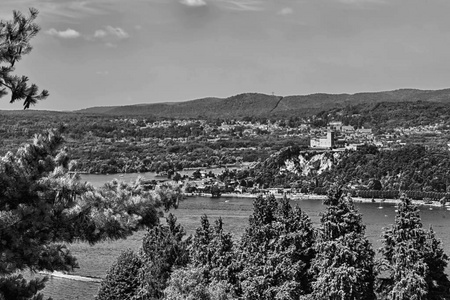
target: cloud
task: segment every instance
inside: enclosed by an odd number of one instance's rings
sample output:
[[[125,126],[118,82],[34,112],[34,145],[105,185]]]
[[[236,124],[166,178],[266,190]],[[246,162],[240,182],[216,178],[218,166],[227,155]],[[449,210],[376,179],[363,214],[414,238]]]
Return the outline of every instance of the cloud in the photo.
[[[208,4],[203,0],[181,0],[180,3],[181,3],[188,6],[195,7],[204,6]]]
[[[94,38],[99,39],[108,39],[106,38],[112,39],[110,38],[117,39],[125,39],[129,37],[129,34],[123,29],[119,27],[106,26],[104,29],[100,29],[95,31],[94,34]]]
[[[109,34],[109,35],[117,37],[119,39],[124,39],[129,37],[129,35],[126,31],[119,27],[117,27],[107,26],[106,29]]]
[[[263,5],[262,1],[258,0],[220,0],[220,2],[223,2],[227,8],[234,10],[243,11],[259,11],[263,10],[262,3]]]
[[[45,32],[49,35],[54,36],[65,39],[72,39],[77,38],[81,36],[81,34],[75,30],[69,28],[63,31],[59,31],[53,28],[50,29]]]
[[[293,9],[289,7],[286,7],[282,9],[277,13],[280,15],[288,15],[293,13],[294,11]]]
[[[105,30],[99,29],[101,30],[96,30],[94,34],[94,37],[97,38],[102,38],[107,36],[107,32]]]
[[[386,0],[337,0],[337,1],[345,4],[354,5],[375,4],[385,4],[386,2]]]

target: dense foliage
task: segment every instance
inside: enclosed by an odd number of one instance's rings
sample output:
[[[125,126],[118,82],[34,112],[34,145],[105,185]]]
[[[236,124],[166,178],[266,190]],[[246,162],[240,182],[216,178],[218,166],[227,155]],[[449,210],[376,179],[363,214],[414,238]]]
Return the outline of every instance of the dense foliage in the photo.
[[[182,227],[176,223],[176,219],[171,213],[166,219],[166,225],[159,224],[149,229],[143,240],[143,244],[140,253],[135,253],[130,250],[123,252],[115,264],[111,267],[105,280],[103,281],[96,299],[100,300],[119,299],[131,299],[136,296],[139,299],[159,299],[163,296],[163,292],[166,287],[168,280],[173,269],[183,267],[187,264],[189,257],[187,247],[187,242],[183,241],[184,231]]]
[[[393,150],[381,150],[374,146],[369,145],[354,151],[316,153],[297,147],[289,147],[272,156],[252,170],[252,174],[256,177],[257,181],[267,186],[284,186],[291,187],[295,186],[309,190],[316,187],[324,187],[328,189],[335,181],[343,184],[348,188],[352,188],[367,190],[392,190],[434,192],[447,192],[450,187],[448,180],[450,176],[450,151],[428,148],[422,145],[409,145]],[[290,162],[294,167],[287,171],[286,167]]]
[[[96,298],[100,300],[102,299],[115,300],[130,299],[130,295],[136,294],[139,287],[139,273],[143,265],[143,262],[140,256],[130,250],[128,250],[121,253],[114,264],[110,268],[106,277],[103,281]]]
[[[388,130],[397,127],[410,127],[428,125],[433,125],[439,123],[448,123],[450,114],[450,106],[445,102],[417,101],[394,101],[390,102],[383,102],[366,104],[359,104],[347,106],[343,108],[336,108],[329,110],[325,110],[315,116],[326,124],[329,121],[342,121],[344,125],[351,125],[359,128],[363,126],[370,128],[376,128],[384,130]]]
[[[190,263],[184,268],[174,271],[171,276],[168,286],[164,291],[164,299],[218,299],[233,299],[235,293],[234,286],[238,280],[236,276],[238,265],[236,265],[236,254],[231,234],[223,232],[222,221],[220,218],[211,226],[207,217],[203,216],[201,219],[201,224],[193,236],[189,247],[190,259]]]
[[[282,137],[265,133],[258,135],[242,134],[243,130],[252,131],[250,124],[246,127],[240,126],[225,131],[218,130],[214,122],[208,122],[200,120],[172,121],[155,125],[151,119],[134,117],[112,118],[108,116],[38,111],[10,112],[0,112],[0,155],[17,148],[22,144],[28,142],[35,134],[50,128],[57,128],[64,131],[67,141],[66,146],[70,149],[71,155],[77,161],[76,170],[80,172],[109,174],[138,172],[178,170],[185,168],[196,168],[216,166],[233,165],[242,162],[251,162],[265,159],[271,154],[285,147],[296,144],[307,144],[309,139],[298,137]]]
[[[448,259],[447,255],[443,251],[442,246],[436,238],[432,229],[428,230],[423,229],[418,207],[412,204],[411,200],[403,196],[402,201],[398,206],[395,223],[383,233],[383,241],[384,245],[381,250],[382,256],[380,268],[387,273],[387,278],[382,278],[381,287],[381,292],[388,300],[425,299],[435,300],[442,299],[448,299],[450,291],[450,282],[444,271],[447,265]]]
[[[250,217],[249,222],[241,241],[239,251],[239,264],[243,267],[239,274],[241,292],[243,299],[297,299],[302,295],[308,294],[311,289],[311,278],[308,273],[314,254],[313,244],[315,236],[310,218],[297,207],[293,209],[286,198],[278,202],[273,195],[266,198],[260,197],[255,200],[253,213]]]
[[[394,225],[383,233],[384,246],[381,250],[381,259],[374,261],[375,253],[365,234],[365,226],[349,195],[342,196],[342,190],[333,187],[324,203],[327,207],[321,218],[319,228],[314,229],[308,216],[298,208],[292,208],[286,199],[276,199],[272,196],[258,197],[254,202],[254,210],[244,234],[239,240],[223,231],[221,219],[216,220],[212,226],[206,216],[202,216],[200,225],[191,237],[168,243],[170,239],[149,233],[144,240],[143,249],[151,242],[158,255],[149,256],[142,250],[137,259],[126,251],[120,259],[126,258],[122,272],[114,265],[102,286],[101,293],[115,299],[111,293],[120,293],[127,286],[130,292],[125,299],[163,299],[170,300],[181,299],[224,300],[241,299],[254,300],[258,299],[339,300],[376,299],[417,299],[428,300],[450,299],[450,285],[445,270],[448,258],[432,230],[424,230],[416,207],[405,197],[399,205]],[[139,273],[137,285],[128,279],[130,272]],[[178,228],[174,232],[183,233],[179,225],[164,226],[169,233],[169,228]],[[146,272],[150,268],[157,272]],[[108,282],[112,277],[116,283]]]
[[[35,105],[39,101],[44,99],[50,94],[45,90],[39,93],[38,88],[35,84],[28,85],[28,76],[22,76],[14,75],[15,67],[16,63],[21,60],[23,56],[30,53],[32,49],[30,41],[39,31],[38,25],[34,22],[39,12],[34,9],[29,9],[29,16],[25,16],[18,11],[14,11],[12,20],[8,21],[0,21],[0,98],[11,93],[10,103],[23,101],[23,105],[24,109],[28,109],[31,105]]]
[[[26,144],[15,153],[9,151],[0,160],[0,300],[43,299],[43,295],[38,292],[44,288],[47,277],[28,280],[23,277],[21,273],[27,270],[33,273],[41,271],[69,271],[77,267],[76,259],[65,245],[76,241],[87,242],[92,244],[109,239],[125,238],[137,230],[156,225],[163,209],[168,209],[177,205],[180,194],[168,187],[155,191],[148,191],[140,179],[133,183],[127,184],[114,181],[97,190],[87,183],[81,183],[78,176],[72,172],[75,166],[68,156],[67,149],[62,148],[63,137],[59,131],[49,131],[44,134],[36,135],[31,143]],[[34,22],[38,13],[36,9],[30,9],[28,17],[15,10],[12,21],[0,21],[0,98],[10,93],[10,103],[21,101],[25,110],[48,96],[48,91],[39,92],[35,84],[28,85],[28,77],[13,75],[16,63],[32,50],[30,40],[38,33],[39,28]]]
[[[321,225],[318,231],[318,236],[315,246],[316,256],[312,264],[312,271],[314,275],[313,290],[311,298],[319,300],[326,299],[358,299],[365,300],[375,299],[374,286],[375,275],[374,272],[374,257],[375,253],[365,235],[365,227],[362,223],[361,215],[356,210],[350,197],[342,197],[342,190],[331,189],[328,198],[325,202],[327,209],[321,218]]]
[[[15,272],[27,270],[34,272],[41,271],[70,271],[78,265],[65,244],[77,241],[83,241],[93,244],[102,240],[124,238],[141,228],[151,227],[158,223],[161,212],[178,204],[180,193],[168,186],[148,191],[141,179],[129,184],[113,181],[98,189],[93,188],[90,184],[80,182],[78,176],[69,172],[72,165],[65,149],[61,149],[62,137],[58,132],[50,132],[45,135],[36,136],[34,142],[19,149],[16,154],[10,152],[0,160],[0,251],[1,255],[0,268],[0,285],[5,299],[21,299],[7,297],[26,287],[21,283],[22,277]],[[34,295],[41,287],[45,280],[36,280],[38,288],[28,287]]]

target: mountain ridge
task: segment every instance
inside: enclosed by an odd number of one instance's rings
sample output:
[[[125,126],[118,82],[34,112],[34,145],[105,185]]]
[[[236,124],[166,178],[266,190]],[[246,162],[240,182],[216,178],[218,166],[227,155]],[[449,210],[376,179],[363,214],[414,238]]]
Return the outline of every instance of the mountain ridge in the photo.
[[[296,116],[308,116],[326,110],[361,104],[371,104],[385,102],[412,102],[423,101],[450,104],[450,89],[431,90],[409,89],[396,89],[398,90],[375,92],[363,92],[352,94],[334,94],[318,93],[306,95],[279,96],[257,93],[243,93],[225,98],[209,97],[179,102],[149,103],[119,106],[108,106],[92,107],[74,111],[78,113],[92,113],[108,115],[137,115],[142,116],[146,115],[155,117],[170,118],[229,118],[273,116],[283,117]]]

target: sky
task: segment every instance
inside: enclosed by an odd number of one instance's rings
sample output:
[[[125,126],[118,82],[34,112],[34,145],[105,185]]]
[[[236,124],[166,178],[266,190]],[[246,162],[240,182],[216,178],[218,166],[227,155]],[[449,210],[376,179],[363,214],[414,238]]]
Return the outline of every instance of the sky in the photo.
[[[41,88],[49,90],[50,96],[33,109],[73,110],[96,106],[109,106],[164,102],[184,101],[206,97],[227,97],[242,93],[253,92],[285,96],[318,93],[350,93],[392,90],[403,88],[439,89],[450,88],[450,1],[444,0],[172,0],[0,0],[0,20],[10,20],[14,9],[26,13],[30,6],[40,11],[36,21],[42,30],[32,41],[33,51],[17,64],[16,75],[26,75]],[[0,109],[21,109],[21,103],[9,104],[9,98],[0,98]]]

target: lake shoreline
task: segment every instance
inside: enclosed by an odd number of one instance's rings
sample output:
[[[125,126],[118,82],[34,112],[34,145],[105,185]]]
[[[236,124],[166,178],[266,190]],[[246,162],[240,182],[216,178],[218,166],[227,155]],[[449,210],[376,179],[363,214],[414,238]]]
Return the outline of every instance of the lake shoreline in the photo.
[[[324,200],[328,197],[326,195],[308,194],[296,194],[292,195],[286,194],[273,193],[276,199],[282,199],[284,196],[293,201],[312,200]],[[364,203],[380,203],[398,204],[402,201],[399,199],[368,198],[356,197],[351,197],[353,202]],[[243,193],[224,193],[215,199],[226,198],[239,198],[256,199],[260,195],[268,195],[270,194],[255,193],[257,194]],[[436,201],[432,203],[427,203],[422,200],[412,200],[413,203],[419,206],[442,207],[447,207],[450,211],[450,203],[444,206],[440,203]],[[210,193],[185,193],[186,197],[208,197],[213,198]]]

